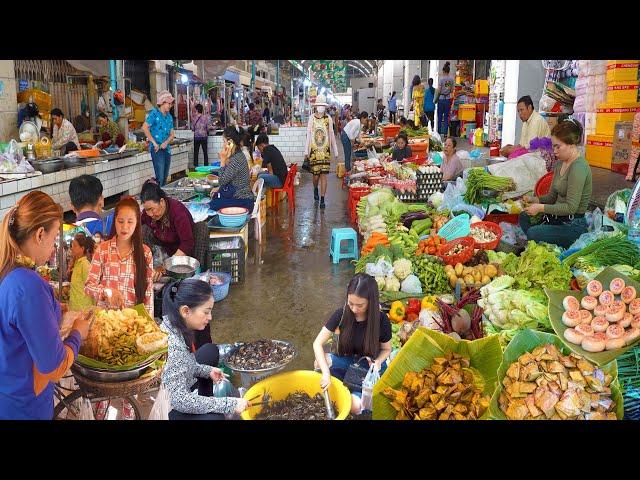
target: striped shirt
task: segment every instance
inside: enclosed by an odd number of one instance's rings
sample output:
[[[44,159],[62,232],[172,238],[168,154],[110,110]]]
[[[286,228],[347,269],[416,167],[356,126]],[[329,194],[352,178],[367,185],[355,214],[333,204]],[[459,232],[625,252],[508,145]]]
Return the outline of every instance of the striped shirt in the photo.
[[[104,289],[108,288],[120,291],[124,299],[125,307],[130,308],[137,304],[135,289],[135,263],[133,255],[133,251],[123,259],[120,255],[117,246],[115,236],[113,239],[100,243],[95,251],[85,287],[85,293],[95,299],[99,307],[106,307],[107,303],[101,299]],[[148,246],[143,244],[145,260],[147,267],[147,286],[143,303],[149,313],[153,318],[153,260],[151,251]]]
[[[250,174],[246,158],[242,151],[238,150],[229,160],[228,164],[220,169],[219,184],[221,187],[225,185],[230,184],[235,187],[235,192],[233,197],[237,199],[249,199],[254,200],[254,196],[251,189],[250,182]]]

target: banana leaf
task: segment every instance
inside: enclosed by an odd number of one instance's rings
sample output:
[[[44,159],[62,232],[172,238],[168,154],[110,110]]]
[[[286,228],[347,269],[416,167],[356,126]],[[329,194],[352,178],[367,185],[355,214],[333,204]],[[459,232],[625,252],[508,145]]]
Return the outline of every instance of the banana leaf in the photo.
[[[125,371],[134,369],[139,367],[146,363],[150,364],[161,357],[164,354],[168,352],[168,347],[165,347],[154,352],[149,353],[136,362],[124,365],[113,365],[91,358],[78,354],[76,361],[81,365],[91,368],[110,371]],[[155,320],[150,315],[143,304],[139,304],[132,307],[139,315],[144,317],[155,324]]]
[[[373,420],[392,420],[396,418],[397,412],[390,404],[389,400],[381,394],[385,388],[390,387],[396,389],[400,388],[405,374],[410,371],[420,371],[432,364],[434,358],[444,356],[446,352],[451,351],[470,358],[470,365],[474,372],[477,384],[481,386],[485,395],[491,395],[496,387],[497,377],[497,370],[501,362],[502,352],[497,335],[473,341],[464,340],[458,341],[447,335],[423,327],[419,327],[399,352],[375,386],[373,392]],[[481,418],[488,419],[488,410]]]
[[[566,346],[576,353],[583,356],[592,362],[600,366],[607,364],[614,360],[620,355],[637,346],[640,342],[640,338],[631,344],[619,349],[594,353],[585,351],[580,345],[573,344],[567,341],[564,337],[564,332],[567,328],[562,321],[562,316],[564,312],[563,304],[563,300],[568,294],[580,300],[587,295],[586,288],[583,292],[569,291],[549,291],[544,289],[549,299],[549,317],[555,333]],[[638,292],[640,292],[640,283],[633,280],[623,275],[618,271],[610,267],[606,267],[595,279],[602,283],[603,289],[607,290],[612,279],[617,278],[622,278],[626,284],[635,287]],[[617,294],[616,299],[621,298]]]
[[[510,365],[519,359],[519,357],[526,352],[530,352],[540,345],[551,343],[560,348],[561,352],[566,355],[572,351],[556,335],[548,333],[526,329],[518,332],[508,345],[504,352],[501,364],[497,372],[498,376],[497,386],[492,396],[489,411],[491,419],[502,420],[508,419],[499,407],[499,397],[503,389],[502,382]],[[612,393],[611,397],[616,404],[616,414],[618,419],[622,419],[624,415],[624,402],[618,379],[618,372],[616,360],[601,367],[604,372],[612,376],[613,380],[610,386]]]

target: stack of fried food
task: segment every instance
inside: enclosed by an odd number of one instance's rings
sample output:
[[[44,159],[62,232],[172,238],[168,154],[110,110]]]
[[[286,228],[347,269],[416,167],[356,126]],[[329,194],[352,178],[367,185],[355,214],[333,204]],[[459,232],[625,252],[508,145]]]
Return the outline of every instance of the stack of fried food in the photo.
[[[474,384],[474,374],[470,367],[470,359],[452,352],[447,352],[445,356],[434,358],[434,363],[429,367],[419,372],[406,372],[401,387],[398,391],[388,386],[382,394],[391,400],[391,404],[398,412],[395,420],[470,420],[480,418],[489,407],[490,396],[482,394],[482,390]]]
[[[612,399],[610,385],[613,380],[612,376],[607,374],[579,355],[572,353],[566,356],[559,351],[558,347],[552,344],[537,346],[532,352],[526,352],[510,365],[502,382],[504,388],[499,397],[499,406],[508,419],[517,420],[533,419],[538,420],[554,419],[571,420],[616,420],[615,403]]]
[[[80,353],[88,357],[114,366],[127,365],[141,360],[152,352],[167,346],[167,335],[161,331],[156,323],[148,317],[140,315],[135,309],[126,308],[121,310],[96,310],[95,319],[92,325],[87,338],[83,343]]]

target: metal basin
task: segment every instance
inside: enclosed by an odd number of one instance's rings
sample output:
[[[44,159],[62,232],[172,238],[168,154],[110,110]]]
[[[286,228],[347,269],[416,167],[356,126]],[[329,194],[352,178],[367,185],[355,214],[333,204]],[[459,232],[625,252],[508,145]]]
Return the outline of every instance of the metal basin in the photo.
[[[76,371],[81,375],[92,380],[111,383],[128,381],[137,379],[141,376],[143,371],[156,361],[163,354],[155,354],[150,357],[139,366],[133,369],[124,371],[104,370],[97,369],[80,364],[77,359],[72,366],[70,370]]]
[[[65,166],[64,159],[62,158],[56,158],[43,161],[32,160],[30,162],[35,170],[41,171],[43,174],[47,174],[57,172],[63,170]]]
[[[297,349],[290,342],[279,340],[273,340],[273,342],[292,347],[294,351],[292,358],[277,366],[263,369],[249,370],[235,368],[226,361],[236,350],[245,343],[236,343],[233,347],[229,349],[227,353],[222,355],[221,356],[226,366],[235,374],[240,376],[242,386],[248,388],[252,385],[261,380],[282,371],[285,367],[297,357],[298,353]]]
[[[189,278],[193,276],[200,267],[200,263],[197,259],[187,256],[172,256],[164,261],[163,265],[167,272],[172,278],[179,279]]]
[[[86,164],[86,158],[78,157],[66,157],[63,159],[65,168],[73,168],[81,166],[85,164]]]

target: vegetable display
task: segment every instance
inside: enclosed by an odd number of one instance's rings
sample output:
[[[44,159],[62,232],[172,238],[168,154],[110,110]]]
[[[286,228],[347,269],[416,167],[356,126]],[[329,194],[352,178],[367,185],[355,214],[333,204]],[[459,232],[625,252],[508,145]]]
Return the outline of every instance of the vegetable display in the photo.
[[[474,205],[480,203],[482,195],[481,194],[482,190],[493,190],[499,192],[505,192],[515,190],[515,184],[512,178],[506,177],[494,176],[487,172],[482,168],[474,168],[469,170],[466,182],[467,189],[464,198],[465,202],[470,205]]]
[[[591,266],[596,267],[604,267],[619,264],[636,265],[640,260],[640,251],[636,245],[627,239],[625,235],[618,233],[607,237],[599,239],[577,252],[576,252],[564,259],[563,263],[570,267],[583,268]]]
[[[422,285],[423,289],[423,293],[430,294],[447,293],[451,292],[451,287],[447,278],[444,266],[440,260],[435,257],[425,254],[414,257],[414,270]]]
[[[472,340],[478,339],[484,336],[482,324],[482,310],[479,306],[475,306],[470,316],[465,307],[474,303],[481,297],[477,290],[473,290],[468,293],[455,305],[451,306],[438,299],[436,302],[441,314],[441,323],[436,320],[440,327],[440,330],[445,333],[455,333],[457,337]]]
[[[497,267],[491,264],[483,265],[483,264],[471,267],[459,263],[454,266],[450,265],[445,265],[445,271],[448,277],[449,282],[452,288],[455,288],[456,284],[460,283],[462,289],[466,290],[468,288],[477,287],[488,284],[497,276],[498,272]]]
[[[518,258],[513,254],[508,254],[502,264],[505,273],[515,279],[514,286],[519,289],[530,290],[541,290],[545,288],[556,290],[568,290],[572,275],[568,266],[562,263],[556,255],[545,246],[530,240],[524,252]]]
[[[498,398],[500,408],[509,420],[544,420],[551,419],[574,420],[617,420],[616,405],[611,396],[612,375],[608,374],[577,354],[562,355],[557,346],[552,344],[537,346],[531,353],[527,352],[520,356],[517,361],[510,365],[502,382],[503,389]]]
[[[410,371],[405,374],[400,389],[386,388],[381,393],[391,401],[391,406],[398,412],[395,420],[474,420],[480,418],[488,408],[490,399],[488,395],[483,395],[482,389],[476,385],[474,373],[470,366],[470,358],[451,352],[447,352],[444,357],[435,357],[432,365],[418,372]]]

